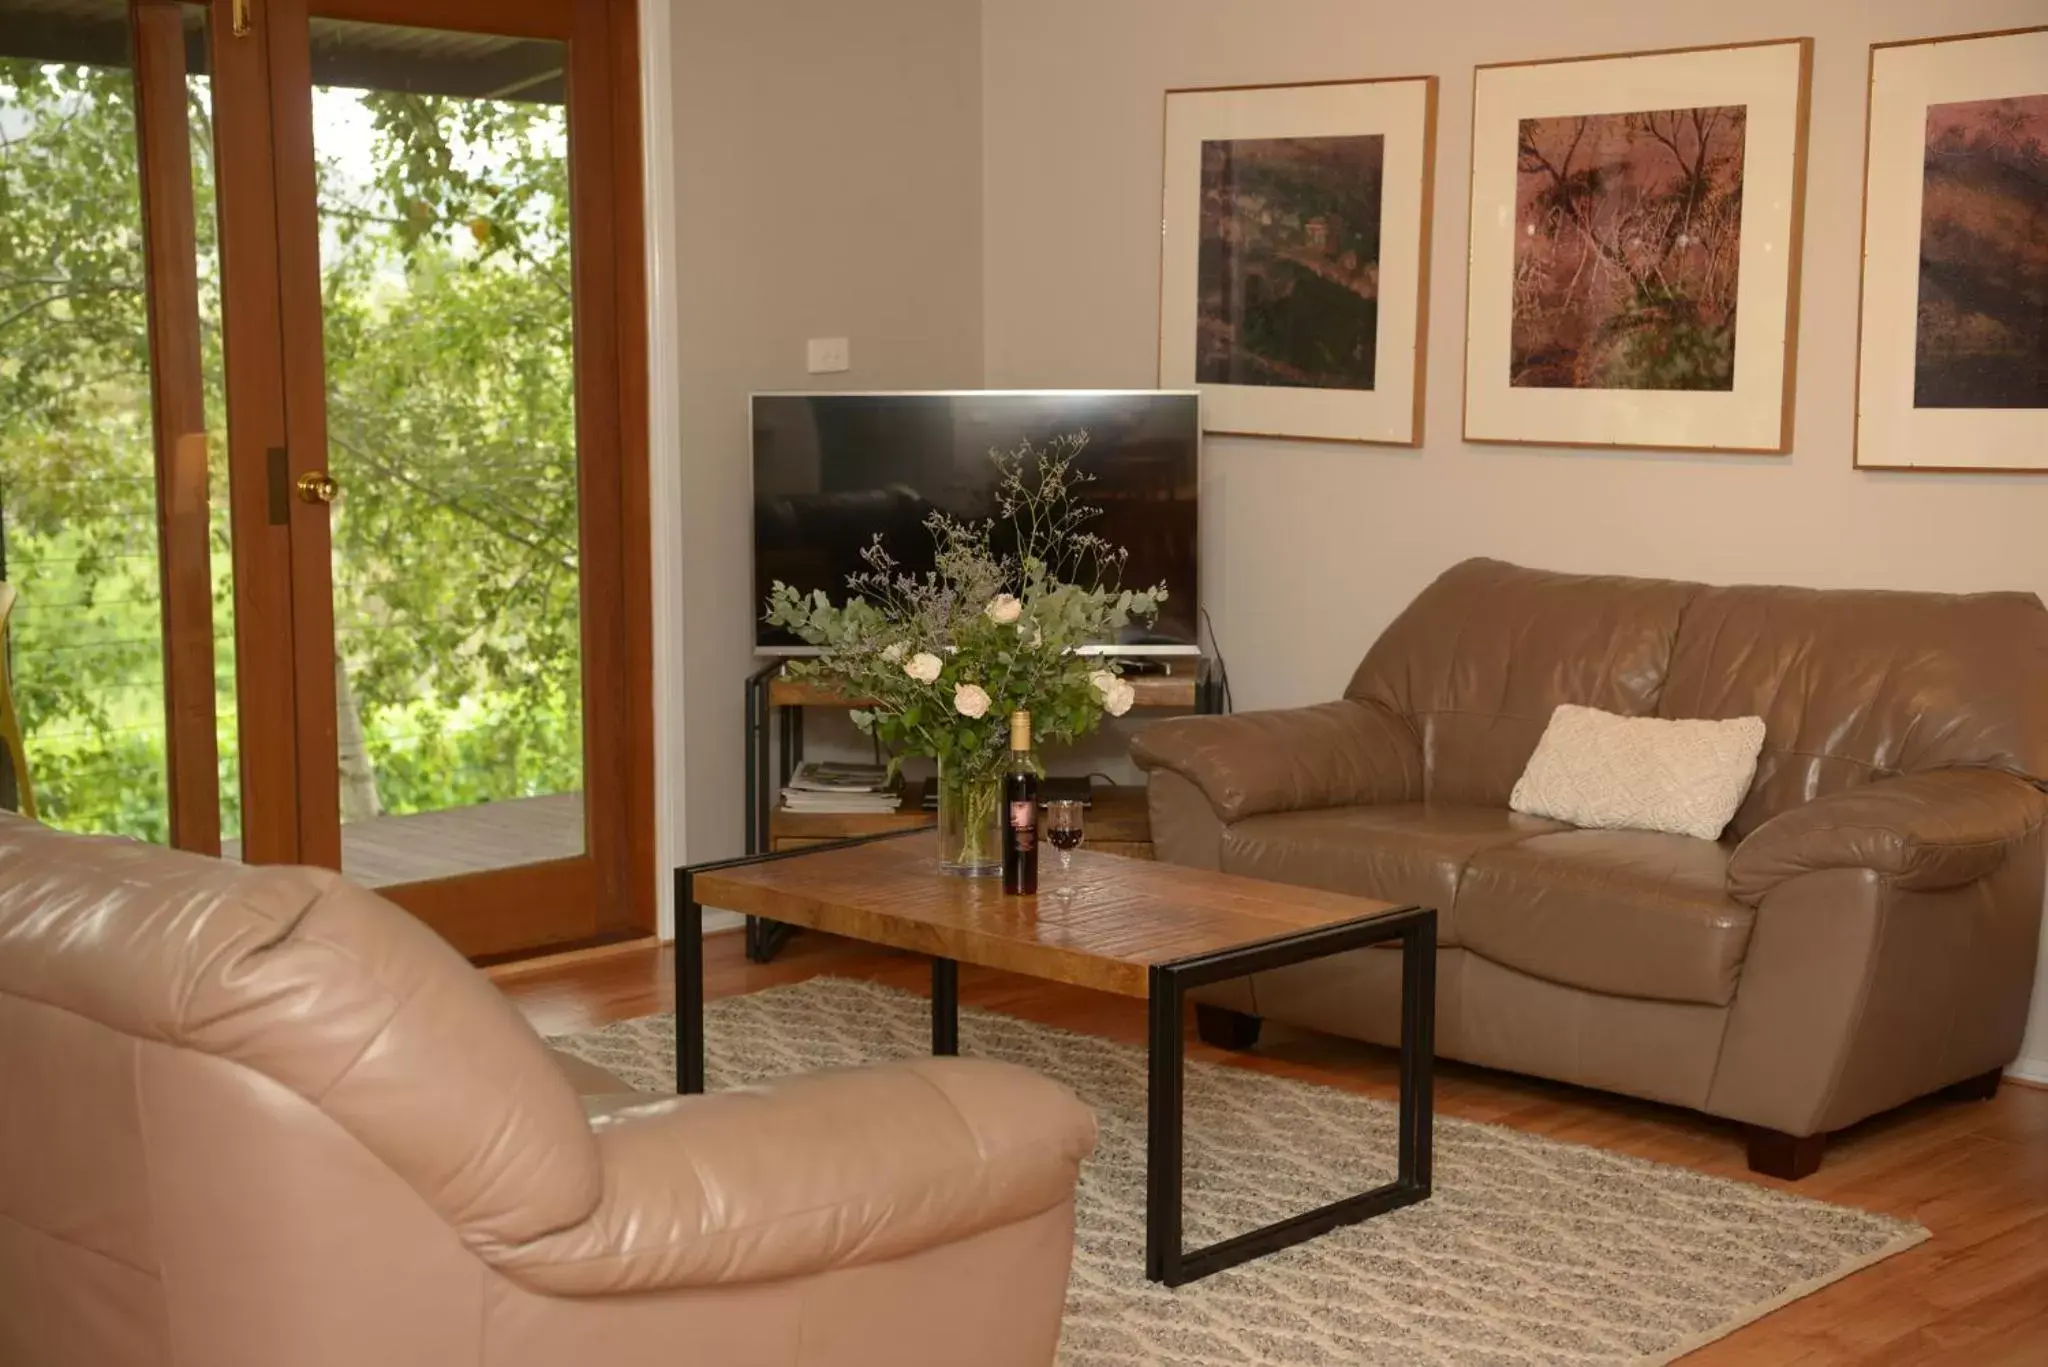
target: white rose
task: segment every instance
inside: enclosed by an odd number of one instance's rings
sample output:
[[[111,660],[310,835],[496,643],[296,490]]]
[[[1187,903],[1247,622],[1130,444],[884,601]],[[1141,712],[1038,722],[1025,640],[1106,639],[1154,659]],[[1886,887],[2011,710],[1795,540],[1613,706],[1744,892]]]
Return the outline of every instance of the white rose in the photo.
[[[1132,685],[1121,679],[1117,679],[1113,688],[1106,693],[1104,700],[1104,709],[1111,716],[1120,717],[1127,713],[1135,703],[1135,691]]]
[[[1023,605],[1016,596],[1006,593],[1002,593],[993,598],[985,608],[985,614],[997,625],[1008,625],[1018,621],[1023,611]]]
[[[906,674],[918,682],[929,684],[935,682],[942,671],[943,665],[939,657],[927,652],[917,652],[903,666]]]
[[[1105,701],[1111,696],[1112,691],[1121,681],[1115,673],[1107,670],[1099,670],[1089,673],[1089,681]]]
[[[889,663],[894,664],[901,661],[905,648],[904,644],[900,642],[892,642],[883,648],[880,653],[880,658]]]
[[[957,712],[971,719],[979,719],[987,713],[991,705],[991,697],[982,687],[971,683],[963,683],[958,686],[954,695],[954,706]]]

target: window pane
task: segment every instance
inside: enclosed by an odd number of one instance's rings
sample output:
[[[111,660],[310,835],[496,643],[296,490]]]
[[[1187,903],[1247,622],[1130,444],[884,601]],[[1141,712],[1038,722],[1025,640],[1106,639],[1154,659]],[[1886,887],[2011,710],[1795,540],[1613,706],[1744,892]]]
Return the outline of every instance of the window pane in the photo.
[[[39,814],[55,826],[169,839],[164,645],[149,322],[134,69],[128,9],[116,0],[71,0],[60,7],[29,0],[0,0],[0,426],[0,531],[5,577],[19,592],[11,639],[14,686]],[[199,310],[177,343],[200,364],[183,372],[194,430],[189,436],[206,449],[214,504],[225,504],[219,302],[203,8],[187,5],[184,28]],[[234,764],[232,642],[215,674],[226,740],[221,752],[227,819],[239,808]],[[216,624],[232,631],[224,521],[214,539]]]
[[[374,886],[575,855],[583,851],[578,511],[564,46],[558,43],[314,19],[312,45],[328,395],[329,468],[341,487],[332,519],[344,871]]]

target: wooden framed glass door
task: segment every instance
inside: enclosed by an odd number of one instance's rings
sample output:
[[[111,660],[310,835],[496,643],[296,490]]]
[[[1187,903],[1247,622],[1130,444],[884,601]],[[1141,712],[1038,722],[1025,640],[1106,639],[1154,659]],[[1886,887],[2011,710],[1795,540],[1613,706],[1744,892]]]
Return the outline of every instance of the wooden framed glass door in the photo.
[[[644,503],[629,499],[626,450],[639,388],[625,381],[640,311],[634,299],[637,219],[620,188],[634,183],[632,104],[617,87],[624,6],[611,1],[507,4],[465,0],[252,0],[270,65],[287,435],[283,457],[265,453],[264,516],[285,503],[290,550],[260,571],[291,595],[291,644],[246,642],[245,684],[290,694],[299,853],[387,893],[474,955],[651,929],[650,803],[635,798],[650,759],[633,605],[644,593]]]
[[[31,770],[46,819],[253,861],[326,864],[380,888],[476,956],[652,929],[652,808],[635,70],[630,0],[0,0],[0,574],[17,590],[12,659]]]
[[[0,412],[0,568],[19,604],[8,643],[27,761],[19,780],[41,818],[68,829],[128,835],[212,854],[241,849],[243,798],[234,638],[237,598],[225,504],[229,445],[283,442],[274,256],[265,261],[270,205],[266,81],[211,24],[208,5],[170,0],[0,0]],[[238,239],[236,267],[251,287],[229,289],[225,240]],[[266,844],[258,811],[250,848]],[[276,843],[271,856],[290,857],[296,846]]]

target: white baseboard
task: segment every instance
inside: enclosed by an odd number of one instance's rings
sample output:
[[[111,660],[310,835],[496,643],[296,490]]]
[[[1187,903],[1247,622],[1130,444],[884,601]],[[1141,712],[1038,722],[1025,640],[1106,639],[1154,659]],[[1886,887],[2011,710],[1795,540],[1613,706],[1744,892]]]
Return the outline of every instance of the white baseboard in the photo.
[[[729,911],[707,908],[702,911],[702,931],[706,936],[742,928],[746,922],[743,914]],[[672,926],[665,927],[658,940],[664,944],[673,943],[674,935]]]
[[[2037,1085],[2048,1086],[2048,1058],[2021,1057],[2013,1062],[2005,1071],[2007,1077]]]
[[[744,915],[730,911],[707,908],[702,911],[702,929],[705,936],[743,928],[745,921]],[[664,932],[658,937],[661,944],[673,944],[674,936],[672,927],[665,927]]]

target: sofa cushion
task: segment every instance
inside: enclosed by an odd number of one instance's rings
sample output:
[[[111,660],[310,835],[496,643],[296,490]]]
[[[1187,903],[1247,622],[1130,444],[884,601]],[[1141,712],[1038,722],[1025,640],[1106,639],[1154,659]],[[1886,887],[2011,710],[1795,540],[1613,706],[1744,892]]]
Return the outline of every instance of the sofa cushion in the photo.
[[[1270,814],[1235,822],[1223,834],[1222,867],[1226,872],[1437,909],[1439,944],[1459,944],[1456,908],[1460,878],[1468,863],[1480,852],[1534,836],[1569,830],[1564,824],[1495,807],[1450,807],[1419,804],[1394,804]]]
[[[1716,841],[1747,793],[1766,728],[1759,717],[1717,720],[1623,717],[1571,704],[1560,704],[1508,802],[1513,810],[1554,818],[1585,828],[1658,831]]]
[[[1559,703],[1579,704],[1626,716],[1654,715],[1684,611],[1699,585],[1650,579],[1553,573],[1477,558],[1451,567],[1419,595],[1379,637],[1347,686],[1345,697],[1375,703],[1408,722],[1421,742],[1425,800],[1442,804],[1503,806]]]
[[[2035,781],[2048,780],[2048,690],[2039,683],[2048,671],[2048,612],[2032,592],[1957,594],[1740,586],[1701,589],[1685,613],[1656,715],[1667,717],[1721,718],[1759,714],[1768,727],[1754,782],[1729,831],[1736,838],[1807,802],[1897,774],[1944,768],[1992,768]]]
[[[1461,944],[1490,960],[1548,980],[1599,992],[1644,998],[1723,1005],[1732,1000],[1754,921],[1755,910],[1731,899],[1727,891],[1728,846],[1683,836],[1635,831],[1567,830],[1485,850],[1474,857],[1461,882],[1455,915]]]

